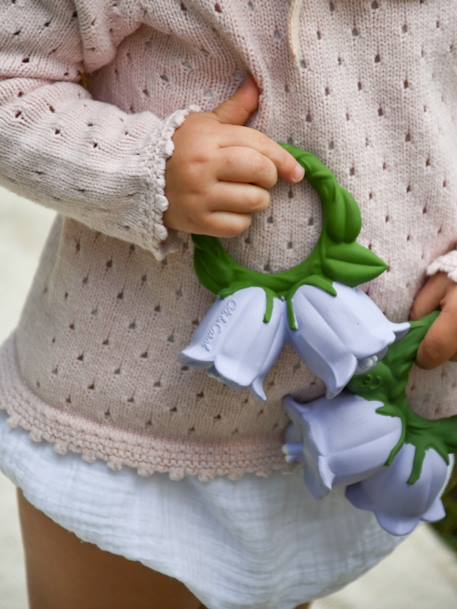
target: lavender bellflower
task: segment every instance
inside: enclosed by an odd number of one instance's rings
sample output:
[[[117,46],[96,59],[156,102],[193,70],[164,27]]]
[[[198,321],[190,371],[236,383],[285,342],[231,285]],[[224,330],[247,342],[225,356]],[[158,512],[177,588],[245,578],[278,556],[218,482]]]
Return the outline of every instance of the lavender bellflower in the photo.
[[[283,402],[291,422],[285,432],[285,443],[282,448],[288,462],[300,461],[304,463],[304,481],[307,488],[316,499],[322,498],[337,485],[347,485],[368,477],[385,463],[391,451],[401,438],[402,430],[402,423],[400,418],[380,414],[375,411],[384,404],[375,400],[369,401],[348,391],[344,391],[332,400],[321,398],[305,404],[298,403],[290,396],[284,397]]]
[[[389,345],[404,336],[410,329],[410,322],[394,323],[388,320],[374,302],[362,289],[349,287],[334,280],[333,285],[338,295],[333,296],[321,289],[310,285],[303,285],[297,289],[292,299],[293,307],[298,326],[297,330],[289,329],[290,340],[298,351],[305,363],[326,384],[326,396],[329,400],[342,391],[353,375],[365,372],[376,365],[387,352]]]
[[[272,316],[268,323],[263,321],[266,305],[266,295],[264,289],[259,287],[249,287],[240,290],[222,299],[218,298],[210,308],[194,334],[190,343],[179,355],[179,359],[184,363],[206,368],[209,375],[223,383],[235,388],[244,388],[249,387],[258,398],[267,400],[262,382],[279,355],[287,338],[287,329],[286,302],[278,298],[274,298]]]
[[[412,470],[416,446],[407,443],[403,445],[392,464],[382,468],[366,479],[347,487],[346,496],[353,505],[357,508],[370,511],[374,513],[380,525],[391,534],[400,536],[411,533],[421,521],[432,522],[445,518],[445,512],[441,498],[452,472],[454,458],[451,454],[449,465],[434,449],[427,449],[422,471],[420,478],[413,485],[406,483]]]

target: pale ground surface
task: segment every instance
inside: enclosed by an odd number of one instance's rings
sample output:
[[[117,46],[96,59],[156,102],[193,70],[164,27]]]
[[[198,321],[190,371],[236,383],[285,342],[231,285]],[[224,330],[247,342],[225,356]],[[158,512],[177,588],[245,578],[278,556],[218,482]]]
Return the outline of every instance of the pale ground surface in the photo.
[[[432,609],[455,609],[457,605],[457,561],[454,556],[441,542],[430,528],[422,526],[390,556],[367,574],[338,593],[321,600],[314,605],[314,609]],[[0,299],[0,342],[4,339],[17,320],[37,264],[38,258],[54,214],[49,210],[32,202],[23,200],[0,188],[0,276],[3,295]],[[0,609],[26,609],[27,605],[20,533],[17,519],[14,486],[0,473]]]

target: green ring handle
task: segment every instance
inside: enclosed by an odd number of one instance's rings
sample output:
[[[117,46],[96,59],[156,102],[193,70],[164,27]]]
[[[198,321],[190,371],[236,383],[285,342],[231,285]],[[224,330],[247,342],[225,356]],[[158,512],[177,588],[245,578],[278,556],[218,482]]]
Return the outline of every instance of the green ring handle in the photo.
[[[360,209],[352,195],[340,185],[335,176],[315,155],[288,144],[281,144],[305,168],[305,176],[319,196],[323,211],[323,219],[321,233],[318,241],[308,257],[300,263],[285,271],[274,273],[262,273],[240,265],[223,247],[219,239],[211,236],[192,234],[194,245],[194,269],[201,283],[208,289],[221,297],[225,297],[242,288],[256,286],[264,288],[267,295],[267,303],[264,320],[267,324],[271,317],[273,297],[285,299],[288,303],[288,316],[291,329],[297,329],[295,317],[291,303],[291,299],[296,289],[304,284],[314,285],[334,296],[336,292],[332,285],[333,280],[353,287],[373,279],[386,270],[389,266],[372,251],[356,242],[362,226]]]

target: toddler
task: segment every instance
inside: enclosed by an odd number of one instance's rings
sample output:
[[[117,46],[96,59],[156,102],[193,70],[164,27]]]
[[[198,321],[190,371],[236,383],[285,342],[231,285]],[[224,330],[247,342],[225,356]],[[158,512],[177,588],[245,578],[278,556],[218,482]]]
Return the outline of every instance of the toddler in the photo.
[[[0,348],[0,466],[18,488],[31,608],[190,609],[296,609],[349,583],[390,553],[402,539],[385,533],[371,513],[353,508],[339,488],[317,503],[305,489],[301,465],[287,463],[281,450],[284,431],[290,421],[281,402],[285,393],[305,402],[324,395],[324,385],[287,345],[265,382],[268,400],[262,403],[247,390],[235,390],[178,361],[177,355],[187,344],[215,297],[199,283],[193,269],[192,233],[216,236],[241,265],[269,274],[287,269],[308,257],[322,230],[320,203],[293,157],[279,143],[291,143],[320,157],[358,201],[364,222],[359,241],[389,263],[389,270],[363,288],[392,322],[421,316],[441,305],[443,310],[422,346],[414,371],[408,391],[415,409],[424,416],[441,418],[456,414],[455,387],[457,249],[456,54],[457,12],[453,0],[32,0],[0,0],[0,183],[10,191],[57,211],[18,324]]]

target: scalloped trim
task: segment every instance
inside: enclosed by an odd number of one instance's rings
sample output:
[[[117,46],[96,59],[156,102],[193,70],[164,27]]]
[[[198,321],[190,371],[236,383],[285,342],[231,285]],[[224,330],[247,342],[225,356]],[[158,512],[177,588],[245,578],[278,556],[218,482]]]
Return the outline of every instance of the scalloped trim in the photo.
[[[445,254],[440,256],[427,266],[426,271],[426,276],[431,276],[437,272],[442,271],[446,273],[449,278],[455,282],[457,282],[457,250],[452,250]]]
[[[202,112],[201,106],[192,104],[186,108],[177,110],[164,119],[159,136],[153,143],[151,153],[145,157],[145,170],[148,176],[149,192],[146,196],[145,206],[146,204],[145,214],[148,219],[147,229],[143,235],[144,240],[147,247],[159,261],[163,260],[168,254],[179,249],[182,243],[176,230],[167,228],[163,222],[163,215],[170,205],[165,193],[165,179],[166,161],[174,152],[174,143],[173,138],[175,131],[184,121],[190,112]]]
[[[249,440],[239,441],[229,440],[225,443],[197,443],[153,437],[104,426],[49,405],[30,390],[20,376],[16,349],[14,330],[0,347],[0,410],[5,410],[8,416],[7,421],[11,428],[20,427],[28,432],[34,442],[49,442],[58,454],[79,453],[84,461],[92,463],[99,459],[105,462],[111,470],[118,471],[125,466],[133,468],[141,476],[148,476],[156,473],[167,473],[171,480],[180,480],[189,475],[196,476],[202,483],[219,476],[225,476],[232,480],[238,480],[247,474],[254,474],[259,477],[266,477],[275,471],[287,474],[294,472],[296,465],[287,464],[281,449],[282,443],[281,433],[253,443]]]

